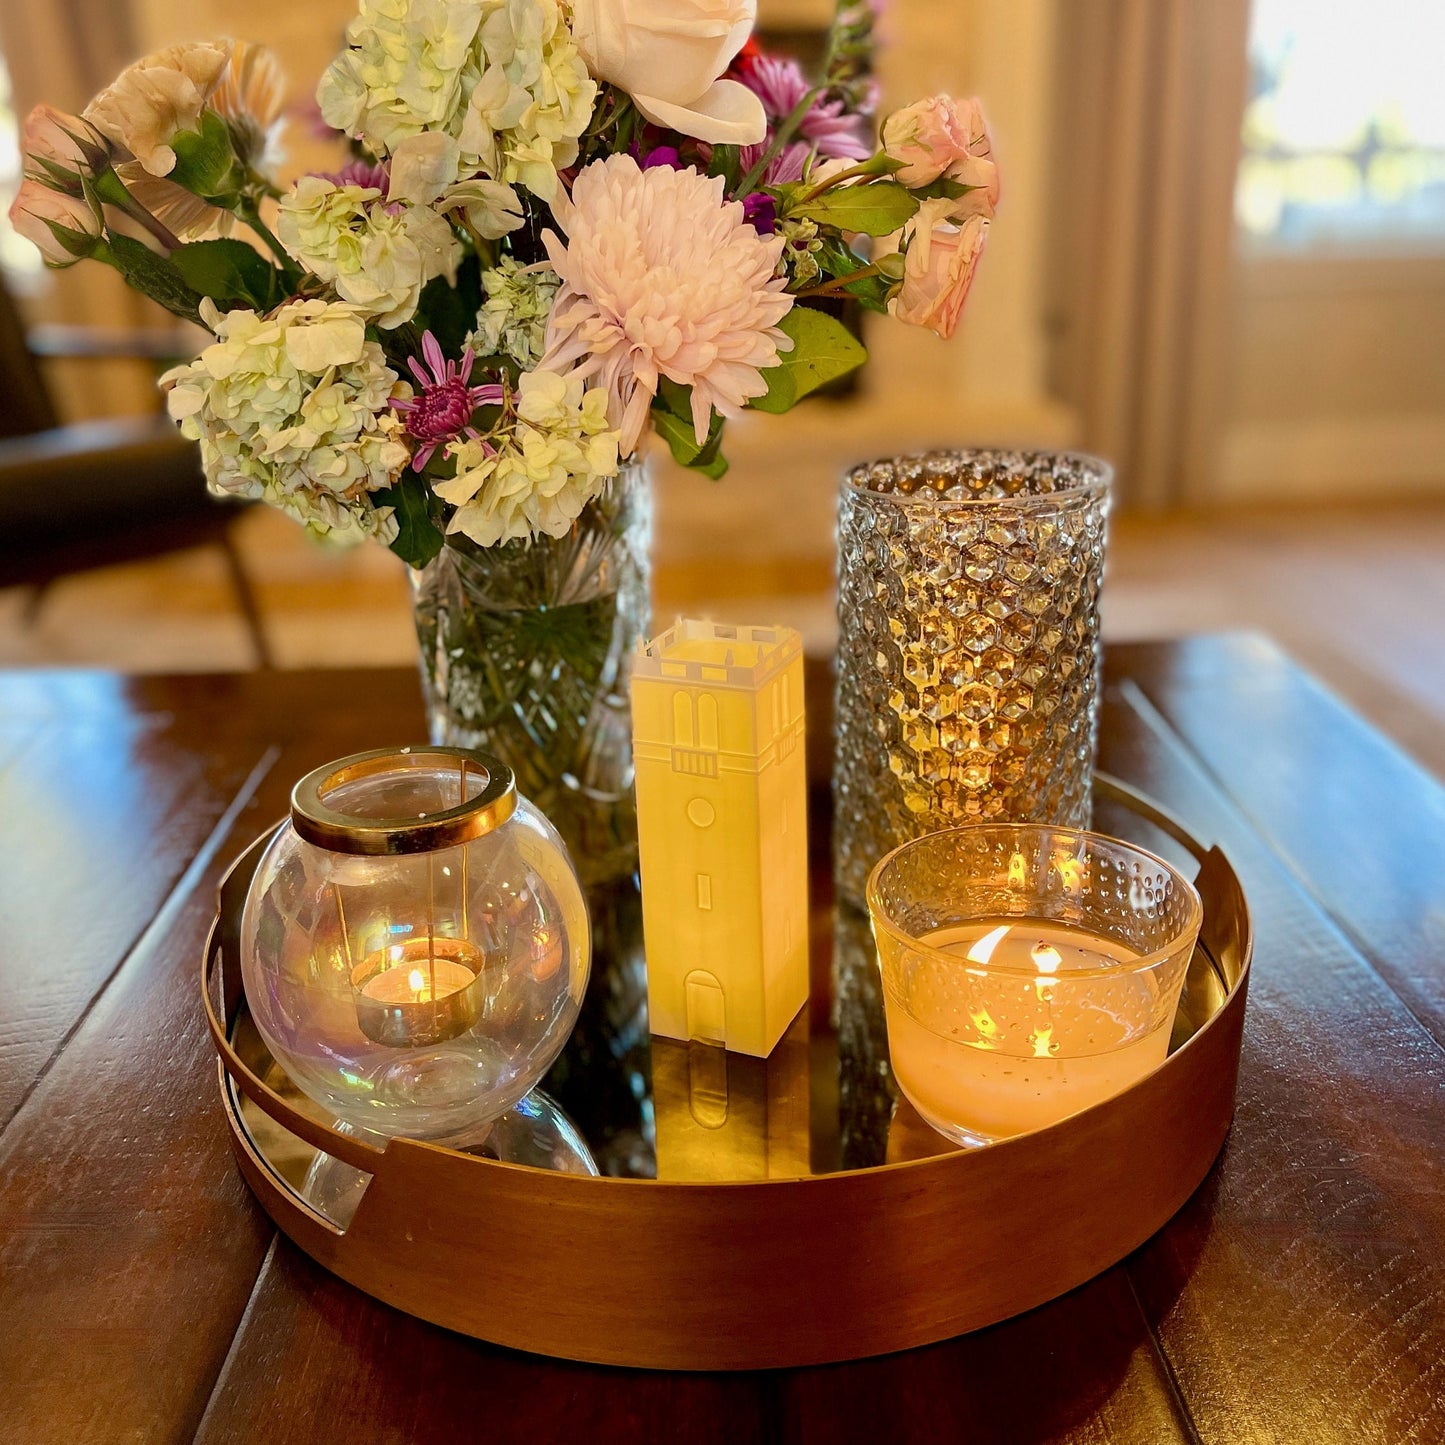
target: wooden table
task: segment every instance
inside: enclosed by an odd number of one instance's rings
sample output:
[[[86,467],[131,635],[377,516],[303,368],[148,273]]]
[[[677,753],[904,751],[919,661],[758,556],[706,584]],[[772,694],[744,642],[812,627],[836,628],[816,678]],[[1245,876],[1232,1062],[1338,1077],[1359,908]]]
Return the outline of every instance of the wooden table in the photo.
[[[608,1440],[1034,1442],[1445,1442],[1445,792],[1262,640],[1234,638],[1114,649],[1109,659],[1102,765],[1153,794],[1231,853],[1255,910],[1257,944],[1236,1123],[1219,1164],[1183,1212],[1130,1259],[1071,1295],[997,1328],[916,1352],[844,1366],[727,1377],[645,1374],[523,1357],[448,1334],[381,1306],[327,1275],[271,1230],[230,1159],[195,981],[218,878],[230,858],[284,810],[291,781],[323,760],[421,733],[416,680],[394,672],[129,679],[96,674],[14,673],[0,677],[0,1440],[20,1445],[118,1441],[371,1442]]]

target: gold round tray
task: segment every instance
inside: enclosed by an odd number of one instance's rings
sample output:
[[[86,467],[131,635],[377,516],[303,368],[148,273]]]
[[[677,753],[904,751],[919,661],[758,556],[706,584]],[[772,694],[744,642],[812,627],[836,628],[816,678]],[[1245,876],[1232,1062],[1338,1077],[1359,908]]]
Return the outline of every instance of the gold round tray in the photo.
[[[534,1094],[470,1153],[404,1139],[375,1143],[345,1132],[296,1091],[266,1050],[245,1010],[237,949],[242,903],[268,834],[239,859],[225,879],[201,971],[204,1006],[219,1056],[221,1095],[241,1172],[278,1227],[325,1267],[378,1299],[450,1329],[521,1350],[601,1363],[668,1369],[755,1369],[839,1361],[919,1346],[1002,1321],[1079,1286],[1138,1247],[1179,1209],[1209,1171],[1231,1123],[1253,937],[1247,902],[1230,862],[1129,787],[1097,777],[1095,826],[1196,865],[1206,915],[1165,1064],[1126,1092],[1050,1128],[964,1152],[919,1121],[892,1086],[868,921],[839,908],[828,969],[826,915],[816,920],[814,997],[772,1056],[762,1061],[647,1036],[637,897],[624,891],[594,901],[598,953],[581,1023],[545,1086],[561,1103]]]

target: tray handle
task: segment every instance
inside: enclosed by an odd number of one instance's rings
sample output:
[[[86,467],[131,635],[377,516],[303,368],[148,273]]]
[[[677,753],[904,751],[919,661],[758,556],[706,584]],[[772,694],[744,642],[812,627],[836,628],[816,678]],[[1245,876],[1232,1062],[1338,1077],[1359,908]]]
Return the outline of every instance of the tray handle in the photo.
[[[375,1173],[385,1151],[355,1138],[337,1132],[295,1108],[249,1068],[230,1044],[229,1030],[243,993],[239,965],[239,930],[246,894],[262,855],[281,824],[269,830],[236,859],[219,886],[219,916],[208,937],[202,964],[201,991],[204,1013],[221,1066],[237,1088],[267,1116],[307,1144],[366,1173]]]

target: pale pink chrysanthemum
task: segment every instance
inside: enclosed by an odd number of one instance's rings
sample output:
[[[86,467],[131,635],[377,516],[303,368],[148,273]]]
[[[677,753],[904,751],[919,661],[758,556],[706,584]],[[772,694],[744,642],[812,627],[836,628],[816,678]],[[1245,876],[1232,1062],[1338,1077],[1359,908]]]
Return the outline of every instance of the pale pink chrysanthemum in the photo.
[[[542,369],[577,372],[584,379],[596,377],[609,395],[609,420],[621,433],[621,455],[634,453],[646,427],[650,407],[663,377],[692,389],[692,414],[699,446],[707,439],[713,410],[732,418],[768,388],[761,376],[793,344],[777,326],[794,305],[784,279],[774,275],[784,238],[763,236],[746,220],[742,203],[726,201],[723,180],[689,169],[641,168],[631,155],[615,155],[585,167],[577,177],[570,204],[556,208],[568,242],[549,231],[543,236],[551,262],[563,282],[552,311]]]

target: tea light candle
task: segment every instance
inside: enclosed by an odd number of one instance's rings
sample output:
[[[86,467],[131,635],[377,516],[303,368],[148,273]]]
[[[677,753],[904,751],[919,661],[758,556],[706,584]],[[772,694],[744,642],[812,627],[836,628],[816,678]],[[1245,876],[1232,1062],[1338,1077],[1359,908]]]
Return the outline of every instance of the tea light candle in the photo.
[[[409,1047],[445,1041],[469,1030],[480,1015],[482,972],[485,960],[481,950],[469,942],[448,938],[424,937],[373,951],[352,973],[359,1026],[372,1041],[398,1047]]]
[[[909,986],[907,1007],[888,1012],[889,1049],[899,1086],[924,1118],[945,1121],[978,1138],[999,1138],[1042,1127],[1116,1094],[1160,1065],[1167,1052],[1172,1011],[1161,1011],[1157,979],[1122,967],[1141,956],[1120,942],[1048,922],[985,920],[926,933],[919,941],[961,961],[958,971],[920,970]],[[1117,975],[1074,981],[1071,974],[1117,968]],[[997,1039],[1023,1039],[1028,1052],[1002,1050]]]

